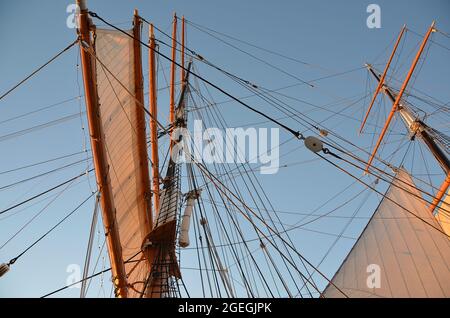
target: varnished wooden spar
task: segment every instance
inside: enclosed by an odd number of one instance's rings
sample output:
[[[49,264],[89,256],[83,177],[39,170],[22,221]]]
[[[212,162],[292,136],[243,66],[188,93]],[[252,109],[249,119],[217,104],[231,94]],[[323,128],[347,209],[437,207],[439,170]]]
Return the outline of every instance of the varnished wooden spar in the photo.
[[[361,133],[369,116],[371,110],[375,101],[377,96],[382,88],[385,82],[385,78],[396,51],[403,35],[406,29],[406,25],[404,25],[401,30],[399,34],[396,42],[394,46],[393,50],[385,67],[385,69],[380,79],[373,97],[370,103],[365,116],[361,125],[359,133],[360,132]]]
[[[150,244],[146,246],[146,253],[151,261],[151,270],[145,292],[145,297],[157,298],[170,296],[170,290],[169,286],[171,277],[181,278],[181,273],[179,268],[175,250],[176,231],[177,221],[177,210],[180,200],[179,195],[180,191],[178,182],[179,170],[176,163],[170,157],[166,174],[164,180],[164,186],[161,192],[160,204],[157,217],[155,218],[154,227],[152,231],[146,239]],[[176,127],[184,127],[185,124],[184,111],[188,85],[184,85],[178,102],[178,106],[175,113],[175,122]],[[192,63],[189,63],[187,70],[186,76],[183,80],[184,83],[188,83],[189,71]],[[152,34],[152,28],[149,33]]]
[[[156,73],[155,50],[156,47],[154,34],[153,25],[150,25],[149,30],[150,37],[149,38],[149,78],[149,111],[151,115],[150,122],[150,139],[151,147],[152,169],[152,186],[155,215],[155,219],[158,217],[160,201],[159,162],[158,146],[157,127],[157,94]]]
[[[446,174],[450,174],[450,162],[448,158],[444,152],[440,148],[436,143],[433,138],[428,132],[429,127],[423,122],[419,119],[415,119],[414,117],[406,107],[402,107],[399,111],[402,118],[407,125],[406,125],[409,132],[418,136],[424,143],[428,148],[430,152],[435,158],[445,173]],[[384,92],[389,99],[394,103],[397,97],[395,93],[386,85],[385,86]],[[379,81],[380,79],[379,75],[377,75],[371,66],[367,65],[368,69],[375,78]]]
[[[450,185],[450,162],[446,154],[442,151],[428,132],[426,124],[421,121],[416,119],[410,114],[409,110],[401,106],[400,102],[404,91],[425,46],[431,34],[434,30],[435,23],[433,22],[423,40],[420,48],[414,60],[406,78],[398,95],[395,95],[385,84],[384,80],[393,57],[406,27],[403,26],[384,71],[381,77],[376,74],[370,65],[367,65],[369,70],[378,81],[378,85],[360,129],[360,133],[363,128],[373,104],[378,94],[383,87],[387,87],[384,91],[386,95],[390,98],[393,103],[393,107],[387,119],[374,150],[370,158],[367,168],[369,168],[374,157],[392,119],[394,113],[399,110],[402,118],[405,122],[408,130],[415,135],[417,134],[428,148],[446,174],[446,178],[442,184],[438,192],[429,207],[430,212],[433,213],[447,191]]]
[[[149,111],[151,115],[149,124],[150,128],[151,157],[152,159],[152,186],[155,215],[155,220],[159,219],[158,218],[160,206],[160,188],[158,144],[157,129],[157,93],[156,66],[155,51],[156,47],[153,24],[149,25],[149,43],[150,49],[148,50],[149,78]],[[156,261],[161,251],[153,245],[146,247],[146,254],[150,262],[150,276],[156,271],[155,265]],[[151,277],[149,276],[146,288],[145,289],[145,297],[150,298],[158,298],[161,296],[161,292],[155,292],[152,282],[150,281]],[[161,284],[163,283],[163,278],[157,276],[156,280]]]
[[[383,128],[378,139],[374,149],[369,159],[367,165],[366,170],[367,172],[376,154],[387,131],[392,120],[394,115],[398,108],[404,92],[414,71],[416,66],[425,47],[430,36],[434,29],[435,22],[433,21],[426,34],[416,55],[406,77],[398,94],[393,104],[392,108],[390,112]]]
[[[135,8],[133,22],[133,33],[134,39],[133,44],[134,56],[135,96],[140,105],[136,103],[132,113],[135,117],[136,128],[137,136],[136,135],[139,160],[139,172],[137,176],[137,180],[140,185],[140,193],[138,193],[138,204],[139,218],[141,233],[141,237],[145,238],[152,230],[153,225],[152,197],[149,173],[147,148],[145,128],[146,128],[144,108],[142,107],[144,104],[143,76],[142,65],[141,46],[139,41],[141,38],[141,28],[142,24],[136,9]],[[143,277],[147,277],[151,272],[154,259],[154,251],[144,247],[143,252],[146,258],[145,267],[146,274]],[[151,123],[156,130],[156,118],[151,118]],[[147,292],[144,296],[148,297]]]
[[[134,59],[134,78],[135,96],[138,102],[134,104],[135,108],[131,109],[131,114],[136,124],[134,137],[136,141],[134,144],[137,148],[138,152],[139,168],[137,178],[139,185],[140,193],[138,193],[138,203],[139,219],[141,230],[141,236],[144,237],[151,232],[153,225],[152,217],[151,197],[147,149],[146,136],[145,129],[146,131],[145,115],[143,105],[144,105],[143,74],[142,67],[141,46],[139,41],[141,37],[141,21],[135,8],[133,22],[133,35],[135,40],[133,41]]]
[[[174,14],[173,24],[172,39],[172,52],[171,61],[172,59],[171,68],[170,93],[170,114],[169,119],[171,124],[173,125],[175,120],[175,77],[176,67],[175,63],[176,59],[177,33],[177,17],[175,12]],[[172,139],[171,138],[170,145],[170,153],[171,153],[173,145]],[[170,136],[172,136],[172,132],[171,131]]]
[[[185,19],[183,14],[182,18],[181,33],[181,65],[180,80],[182,84],[182,88],[185,84],[184,80],[185,78]]]
[[[113,282],[116,288],[116,295],[120,297],[127,297],[127,289],[126,274],[122,254],[122,250],[116,221],[109,173],[105,146],[102,139],[103,135],[99,115],[99,108],[96,89],[94,82],[94,62],[89,53],[85,49],[80,49],[84,87],[91,146],[95,171],[96,180],[100,194],[100,201],[103,221],[105,229],[111,267],[113,278]],[[85,0],[77,0],[77,4],[80,8],[79,23],[79,31],[82,41],[91,46],[92,44],[90,30],[90,21]]]
[[[450,209],[450,193],[448,190],[450,182],[450,175],[447,176],[440,189],[437,195],[436,194],[436,199],[430,207],[434,209],[437,208],[437,212],[435,214],[436,218],[441,225],[444,232],[450,237],[450,213],[448,212]],[[441,203],[440,205],[439,207],[439,203]]]
[[[419,119],[415,119],[405,107],[400,110],[400,114],[404,121],[411,123],[406,125],[409,132],[418,136],[427,147],[441,167],[446,175],[446,177],[439,190],[429,207],[430,212],[433,213],[436,208],[439,204],[448,189],[450,185],[450,161],[446,154],[442,151],[428,131],[429,130],[427,125]],[[393,103],[396,99],[395,95],[387,85],[384,91],[386,95],[390,98]],[[370,65],[368,65],[368,69],[375,78],[380,82],[380,77],[376,74]]]
[[[447,172],[446,178],[442,184],[439,190],[431,204],[429,208],[431,213],[433,213],[436,208],[439,204],[446,193],[450,185],[450,172]],[[450,236],[450,233],[446,233],[449,234]]]

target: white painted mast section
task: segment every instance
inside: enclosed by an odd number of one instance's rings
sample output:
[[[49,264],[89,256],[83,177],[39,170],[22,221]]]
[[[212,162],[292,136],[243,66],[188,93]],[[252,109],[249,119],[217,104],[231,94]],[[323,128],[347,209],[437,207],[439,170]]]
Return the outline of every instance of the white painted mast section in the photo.
[[[182,217],[182,219],[179,238],[179,245],[184,248],[189,246],[190,242],[189,237],[190,222],[193,209],[195,202],[199,197],[201,192],[201,190],[191,190],[187,195],[187,201],[184,213]]]

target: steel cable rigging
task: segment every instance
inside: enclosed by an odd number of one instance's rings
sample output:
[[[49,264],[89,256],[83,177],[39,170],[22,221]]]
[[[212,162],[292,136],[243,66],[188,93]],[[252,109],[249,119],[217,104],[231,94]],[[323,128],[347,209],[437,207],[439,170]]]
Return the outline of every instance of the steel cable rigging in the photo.
[[[35,70],[29,75],[22,80],[0,96],[0,100],[4,98],[5,97],[24,83],[31,78],[41,70],[51,63],[64,53],[74,46],[78,41],[78,39],[75,40],[75,41],[70,44],[65,48],[50,59],[45,63],[39,67]]]
[[[57,223],[53,226],[46,232],[42,235],[15,257],[10,260],[7,264],[8,266],[12,265],[21,257],[38,243],[48,235],[61,224],[77,211],[91,198],[97,193],[91,193],[91,194],[69,213]]]

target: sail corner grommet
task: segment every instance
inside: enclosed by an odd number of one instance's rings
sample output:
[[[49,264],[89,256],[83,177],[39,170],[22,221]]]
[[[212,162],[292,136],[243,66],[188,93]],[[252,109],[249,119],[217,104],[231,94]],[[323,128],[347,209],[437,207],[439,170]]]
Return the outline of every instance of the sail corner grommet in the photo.
[[[318,153],[316,152],[320,152],[323,148],[323,142],[319,139],[313,136],[310,136],[306,138],[304,142],[306,147],[313,152]]]

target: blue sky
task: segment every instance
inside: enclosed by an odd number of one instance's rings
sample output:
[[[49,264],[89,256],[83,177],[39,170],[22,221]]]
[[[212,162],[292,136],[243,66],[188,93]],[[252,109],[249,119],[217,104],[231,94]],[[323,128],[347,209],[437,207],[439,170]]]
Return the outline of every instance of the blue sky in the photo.
[[[372,1],[124,1],[89,0],[88,5],[92,11],[124,28],[130,25],[134,8],[138,8],[141,15],[165,31],[170,31],[173,11],[196,23],[308,63],[303,65],[245,46],[245,50],[303,79],[311,80],[339,72],[361,68],[366,61],[381,69],[386,61],[395,38],[404,22],[413,31],[424,34],[434,19],[439,30],[450,33],[450,3],[444,0],[420,1],[373,1],[381,6],[381,29],[369,29],[366,25],[367,7]],[[0,93],[5,91],[76,38],[75,30],[66,26],[68,1],[0,1],[1,72]],[[64,285],[68,274],[65,270],[69,264],[83,264],[93,206],[91,199],[80,211],[21,258],[0,281],[0,297],[37,297]],[[77,69],[79,48],[75,47],[0,102],[0,137],[11,133],[84,111],[84,101],[75,99],[41,112],[17,120],[3,121],[82,94],[82,81]],[[310,212],[344,187],[352,183],[351,179],[323,162],[314,162],[282,169],[275,176],[261,176],[261,181],[277,210]],[[85,135],[80,128],[87,123],[81,113],[82,120],[78,117],[32,133],[0,139],[0,170],[4,171],[39,161],[82,151]],[[188,46],[209,60],[229,71],[261,86],[272,89],[294,84],[298,81],[243,54],[188,26],[187,32]],[[368,82],[367,72],[361,69],[343,76],[317,82],[316,87],[298,86],[283,91],[286,95],[337,111],[346,105],[336,102],[343,98],[351,101],[375,89],[373,80]],[[0,262],[8,261],[64,216],[88,195],[96,182],[91,174],[90,180],[83,178],[64,193],[20,234],[0,250]],[[450,100],[448,81],[450,73],[449,53],[450,40],[441,34],[434,34],[433,39],[445,47],[433,44],[413,86],[445,103]],[[85,170],[88,165],[84,162],[60,172],[0,191],[0,210]],[[292,236],[297,248],[316,265],[332,243],[332,238],[308,231],[293,231]],[[0,241],[1,245],[49,201],[44,201],[21,211],[0,216]],[[337,116],[324,124],[361,146],[370,147],[373,135],[358,136],[359,121]],[[219,108],[231,126],[239,126],[264,120],[235,103],[226,103]],[[78,154],[52,164],[14,173],[0,174],[0,187],[38,173],[85,158],[85,154]],[[332,275],[354,241],[340,239],[321,267],[328,276]],[[247,92],[204,65],[197,65],[200,73],[236,96],[246,96]],[[402,81],[420,37],[410,32],[407,37],[402,59],[398,64],[397,78]],[[291,142],[281,149],[281,164],[313,159],[313,155],[303,149],[293,150],[299,145]],[[315,110],[304,103],[290,99],[290,104],[319,122],[331,114]],[[335,220],[313,224],[309,229],[338,233],[346,224]],[[345,114],[360,119],[369,100],[344,109]],[[248,98],[247,102],[276,117],[283,116],[256,98]],[[364,225],[364,219],[355,220],[344,234],[356,238]],[[377,197],[372,194],[359,213],[366,216],[372,213]],[[163,119],[168,107],[167,92],[162,92],[159,101]],[[195,275],[187,271],[185,278],[198,293]],[[77,297],[79,289],[69,289],[57,295],[67,297]],[[92,296],[102,295],[100,280],[95,280]],[[304,128],[290,118],[283,122],[299,131]],[[413,170],[419,175],[425,173],[424,165],[416,162]],[[109,275],[104,276],[104,288],[106,297],[110,291]],[[379,111],[381,117],[371,117],[371,123],[382,125],[384,113]],[[289,224],[297,223],[302,218],[297,215],[282,220]],[[350,215],[360,202],[353,202],[342,215]],[[440,173],[439,169],[428,157],[430,173]],[[214,101],[225,101],[226,97],[212,90]],[[449,126],[435,118],[431,118],[444,132]],[[355,186],[341,202],[362,189]],[[405,132],[398,122],[393,127],[394,131]],[[281,142],[291,137],[281,131]],[[381,156],[388,157],[390,150],[388,146]],[[101,244],[99,232],[94,248]],[[187,264],[196,264],[186,254]],[[439,176],[432,181],[439,184]],[[263,127],[274,127],[266,122]]]

